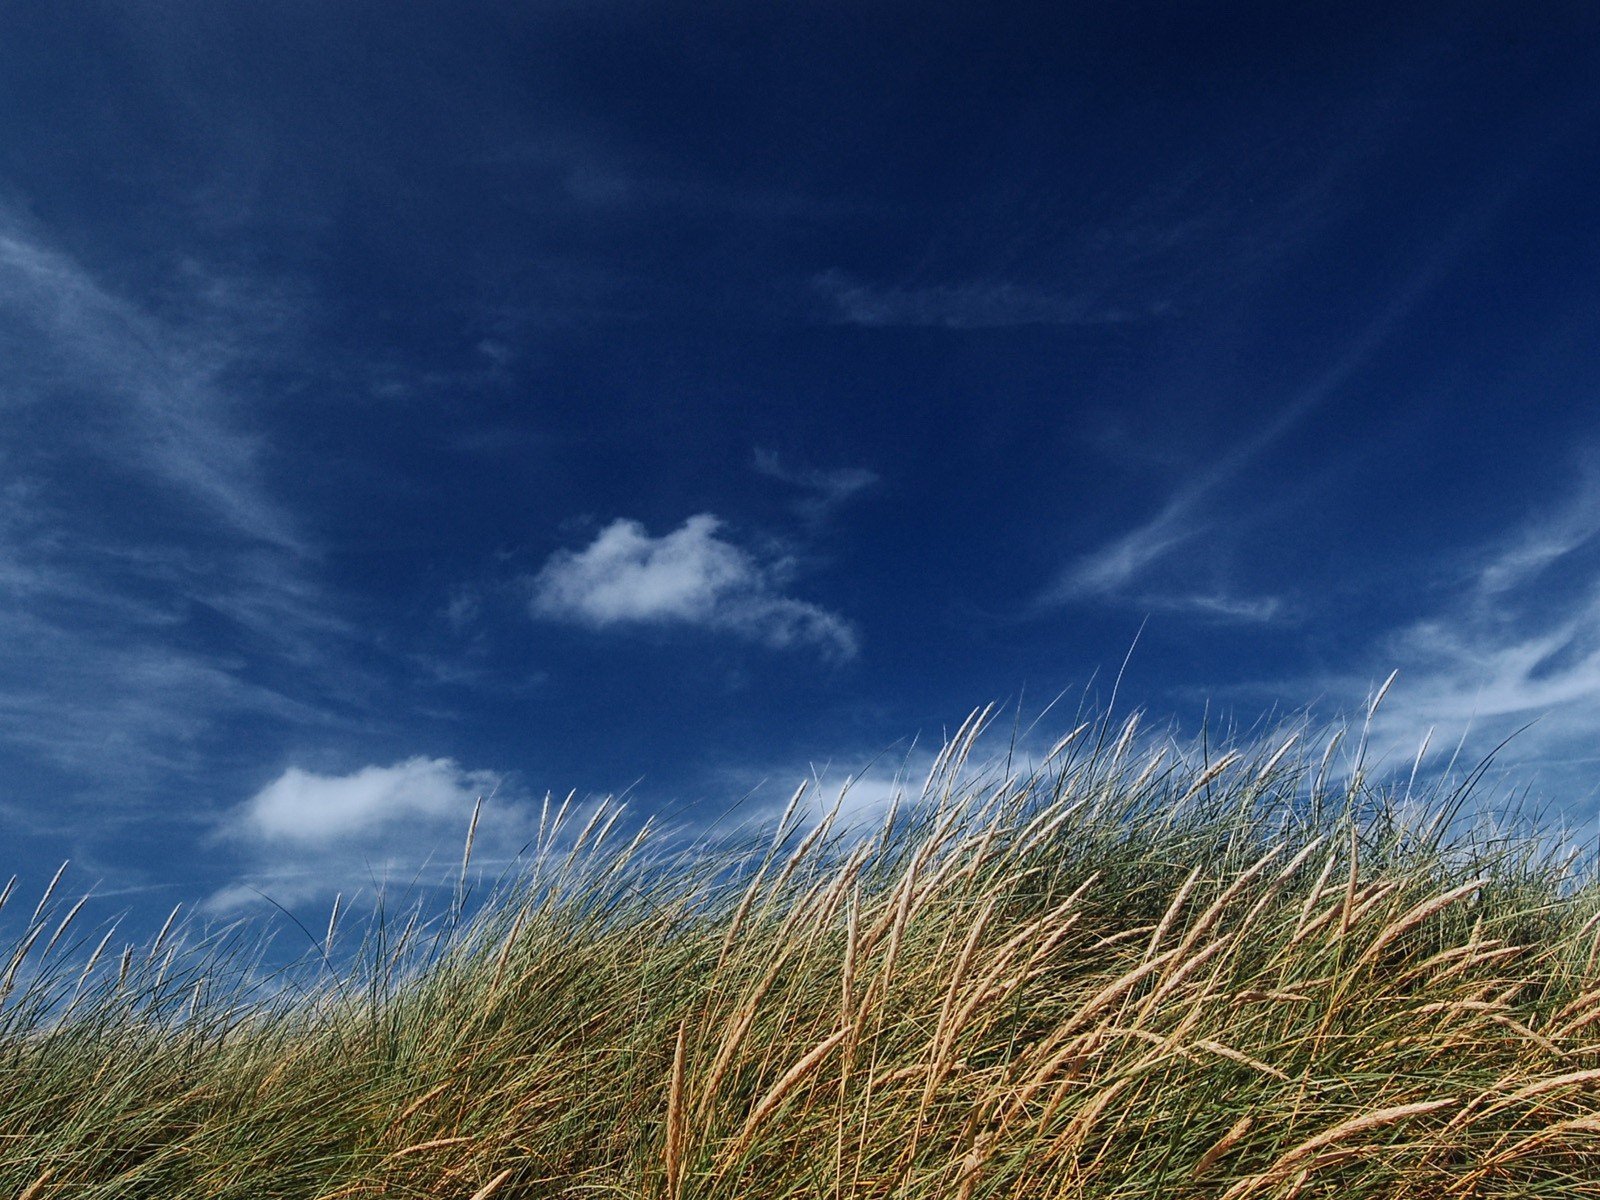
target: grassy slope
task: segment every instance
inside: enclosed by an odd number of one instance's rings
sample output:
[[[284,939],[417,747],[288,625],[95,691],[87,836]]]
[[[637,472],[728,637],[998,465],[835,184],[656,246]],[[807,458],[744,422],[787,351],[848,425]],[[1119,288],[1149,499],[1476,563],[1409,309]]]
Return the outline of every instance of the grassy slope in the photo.
[[[464,929],[439,942],[416,931],[374,930],[358,965],[311,997],[288,990],[251,1005],[223,981],[239,972],[229,951],[151,949],[66,967],[47,904],[0,1022],[0,1195],[28,1197],[301,1197],[891,1197],[1600,1197],[1600,890],[1523,842],[1418,831],[1450,802],[1409,821],[1361,782],[1317,780],[1317,760],[1263,750],[1197,768],[1139,755],[1132,729],[1084,728],[1025,779],[977,778],[967,764],[976,722],[948,747],[925,797],[868,837],[787,821],[770,842],[665,860],[600,829],[546,831],[543,860]],[[76,995],[66,1022],[45,1016]]]

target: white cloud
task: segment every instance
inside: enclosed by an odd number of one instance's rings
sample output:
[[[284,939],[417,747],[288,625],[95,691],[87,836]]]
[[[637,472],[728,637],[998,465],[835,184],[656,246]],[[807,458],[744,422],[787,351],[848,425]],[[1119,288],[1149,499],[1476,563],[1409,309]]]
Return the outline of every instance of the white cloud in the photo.
[[[445,618],[452,630],[459,634],[477,621],[482,612],[483,602],[481,594],[475,589],[466,585],[461,585],[452,590],[444,612]]]
[[[1179,548],[1212,531],[1220,523],[1203,515],[1204,507],[1274,445],[1353,381],[1423,300],[1439,284],[1467,238],[1503,197],[1499,192],[1486,205],[1472,211],[1438,239],[1420,265],[1356,333],[1341,355],[1297,392],[1276,415],[1216,457],[1179,486],[1157,512],[1143,524],[1084,554],[1061,570],[1039,598],[1042,607],[1093,600],[1127,600],[1129,587]]]
[[[862,492],[876,485],[881,480],[876,473],[866,468],[794,468],[785,464],[777,453],[759,448],[754,453],[752,467],[758,473],[810,493],[794,505],[795,510],[808,521],[817,523]]]
[[[1193,503],[1186,495],[1174,498],[1161,513],[1144,524],[1084,555],[1060,573],[1043,597],[1042,604],[1055,605],[1116,596],[1176,546],[1198,535],[1200,526],[1184,522]]]
[[[681,625],[728,633],[774,647],[812,645],[831,655],[847,659],[856,652],[856,635],[846,620],[815,605],[783,595],[780,590],[792,568],[785,561],[765,562],[719,535],[723,522],[708,513],[690,517],[680,528],[656,539],[638,522],[620,518],[602,530],[591,545],[580,551],[557,551],[533,580],[530,610],[536,617],[582,624],[599,630],[628,625]]]
[[[1594,477],[1589,474],[1564,505],[1529,522],[1500,541],[1464,556],[1452,574],[1462,582],[1459,592],[1443,605],[1377,640],[1365,658],[1372,678],[1398,668],[1397,680],[1373,720],[1368,743],[1392,764],[1409,764],[1426,739],[1429,761],[1439,766],[1460,747],[1460,767],[1470,767],[1510,735],[1517,734],[1497,756],[1497,762],[1535,785],[1538,793],[1575,808],[1595,795],[1600,741],[1600,570],[1586,553],[1600,524],[1593,505]],[[1352,675],[1312,680],[1314,688],[1353,703],[1371,686],[1371,678]]]
[[[746,553],[715,535],[721,523],[708,513],[691,517],[679,530],[653,539],[639,522],[622,519],[605,528],[588,548],[580,552],[558,551],[536,579],[535,610],[544,616],[576,618],[600,627],[626,622],[678,621],[709,624],[722,597],[748,586],[759,571]]]
[[[369,766],[347,776],[320,775],[292,767],[248,801],[239,821],[242,829],[258,839],[280,842],[324,843],[331,839],[374,834],[402,822],[410,824],[469,816],[477,796],[493,791],[500,779],[490,772],[464,772],[452,760],[416,757],[390,767]]]
[[[81,440],[84,448],[100,455],[109,470],[149,478],[199,503],[202,511],[226,529],[284,549],[298,550],[298,540],[285,515],[255,484],[258,441],[226,420],[234,404],[218,380],[244,353],[235,324],[255,324],[258,338],[266,321],[262,309],[241,314],[215,311],[215,299],[238,303],[228,287],[213,279],[191,279],[195,310],[181,328],[161,321],[102,286],[88,269],[25,229],[0,208],[0,331],[11,332],[5,401],[14,408],[42,402],[63,386],[98,397],[99,418]]]
[[[335,600],[311,573],[317,557],[293,511],[268,485],[254,376],[273,354],[286,320],[272,281],[226,278],[183,263],[159,283],[159,300],[110,284],[92,265],[66,252],[37,226],[0,204],[0,468],[7,480],[0,492],[0,746],[28,765],[46,764],[66,780],[50,815],[85,830],[81,804],[95,805],[94,827],[135,816],[154,792],[193,794],[227,755],[215,753],[233,723],[246,717],[264,732],[284,724],[349,725],[375,689],[370,671],[347,652],[365,633],[339,616]],[[109,782],[123,803],[102,814]]]
[[[1591,457],[1580,463],[1580,478],[1572,496],[1558,509],[1530,522],[1515,536],[1487,553],[1481,563],[1469,564],[1468,568],[1476,577],[1479,590],[1485,600],[1529,584],[1545,570],[1592,543],[1600,533],[1600,459]]]
[[[1215,621],[1248,624],[1264,624],[1283,619],[1285,615],[1285,606],[1278,597],[1268,596],[1244,597],[1219,592],[1181,595],[1154,595],[1141,597],[1139,604],[1149,610],[1188,613]]]
[[[834,831],[874,834],[892,809],[906,814],[924,804],[923,786],[937,755],[914,742],[869,750],[858,747],[813,758],[745,759],[728,761],[707,767],[696,789],[701,795],[737,801],[731,808],[703,802],[685,816],[684,826],[694,838],[742,847],[769,839],[785,813],[800,829],[811,830],[831,814]]]
[[[1531,721],[1536,721],[1504,754],[1505,761],[1570,758],[1597,760],[1596,739],[1600,737],[1600,598],[1591,587],[1556,625],[1521,630],[1456,609],[1398,630],[1384,642],[1384,656],[1401,670],[1391,700],[1375,726],[1393,743],[1414,744],[1431,728],[1450,741],[1469,733],[1473,747],[1484,749]]]
[[[430,888],[457,881],[473,812],[481,800],[480,818],[473,836],[473,871],[492,878],[513,865],[538,838],[540,809],[496,771],[465,768],[452,759],[416,756],[388,766],[368,765],[344,774],[325,774],[292,766],[224,816],[213,838],[239,856],[240,874],[206,901],[210,911],[223,911],[258,902],[263,895],[286,907],[377,888]]]

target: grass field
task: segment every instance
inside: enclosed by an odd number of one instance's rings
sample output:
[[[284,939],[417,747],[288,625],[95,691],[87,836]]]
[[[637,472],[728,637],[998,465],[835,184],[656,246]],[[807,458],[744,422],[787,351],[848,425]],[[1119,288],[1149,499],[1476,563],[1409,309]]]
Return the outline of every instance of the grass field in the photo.
[[[1553,837],[1507,834],[1462,815],[1464,791],[1368,784],[1343,748],[1272,742],[1221,754],[1163,752],[1128,726],[1089,721],[1029,769],[976,761],[977,717],[944,750],[922,796],[866,831],[801,799],[779,825],[741,839],[674,848],[607,811],[549,818],[525,871],[459,922],[372,921],[356,955],[264,990],[237,936],[208,944],[194,928],[128,951],[75,930],[68,902],[48,896],[0,966],[0,1196],[95,1198],[621,1197],[1186,1198],[1600,1197],[1600,894],[1590,862],[1562,856]]]

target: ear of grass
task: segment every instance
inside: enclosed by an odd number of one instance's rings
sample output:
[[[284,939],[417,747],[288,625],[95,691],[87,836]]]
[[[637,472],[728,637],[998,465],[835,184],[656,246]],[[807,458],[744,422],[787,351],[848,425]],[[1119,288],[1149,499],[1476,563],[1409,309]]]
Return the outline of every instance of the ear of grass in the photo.
[[[1347,1142],[1362,1134],[1420,1116],[1458,1105],[1460,1101],[1453,1098],[1427,1100],[1366,1112],[1342,1122],[1292,1147],[1284,1153],[1265,1171],[1236,1183],[1223,1194],[1223,1200],[1235,1200],[1287,1179],[1297,1171],[1306,1159]]]

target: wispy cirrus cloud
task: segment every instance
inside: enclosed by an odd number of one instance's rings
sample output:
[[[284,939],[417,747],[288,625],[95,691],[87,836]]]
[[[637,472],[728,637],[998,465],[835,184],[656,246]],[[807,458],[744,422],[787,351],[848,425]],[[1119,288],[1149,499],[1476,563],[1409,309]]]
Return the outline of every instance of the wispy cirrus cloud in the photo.
[[[1248,467],[1342,388],[1362,367],[1422,295],[1421,287],[1412,289],[1373,320],[1339,360],[1299,392],[1270,419],[1176,488],[1157,512],[1144,523],[1085,554],[1062,570],[1039,599],[1042,606],[1125,598],[1136,583],[1179,548],[1202,539],[1218,527],[1217,519],[1206,512],[1207,505]]]
[[[15,420],[22,409],[59,410],[62,420],[52,428],[51,412],[35,413],[35,428],[84,455],[99,458],[108,471],[145,477],[182,493],[204,518],[230,531],[288,551],[302,548],[289,517],[259,486],[255,460],[261,444],[235,421],[238,408],[222,378],[240,356],[243,327],[234,325],[207,300],[225,292],[213,280],[190,279],[194,312],[178,327],[103,286],[88,269],[0,210],[0,333],[8,352],[3,402]],[[87,425],[71,422],[75,410],[91,415]]]
[[[1123,306],[1094,291],[1058,290],[999,279],[901,286],[871,284],[834,269],[813,278],[812,289],[828,303],[835,321],[868,327],[929,327],[949,329],[980,329],[1035,325],[1078,325],[1111,324],[1151,315],[1151,311],[1140,311]]]
[[[1463,552],[1447,572],[1448,598],[1425,614],[1378,637],[1362,658],[1366,674],[1331,675],[1297,684],[1359,707],[1359,697],[1392,668],[1399,675],[1371,722],[1369,743],[1393,763],[1408,763],[1426,746],[1425,760],[1437,766],[1454,753],[1469,767],[1511,737],[1496,759],[1522,777],[1534,771],[1540,793],[1558,795],[1571,815],[1596,794],[1600,738],[1600,508],[1595,505],[1600,474],[1591,467],[1561,502],[1523,522],[1499,540]]]
[[[1522,184],[1520,175],[1493,187],[1438,236],[1417,265],[1380,304],[1333,361],[1298,390],[1269,419],[1224,450],[1178,485],[1151,517],[1138,526],[1081,555],[1061,569],[1041,593],[1035,606],[1046,609],[1079,602],[1122,602],[1134,597],[1137,583],[1179,551],[1237,524],[1211,511],[1213,504],[1253,464],[1356,380],[1425,299],[1437,289],[1472,239],[1477,236]]]
[[[620,518],[602,530],[589,546],[580,551],[558,550],[531,581],[529,609],[535,617],[578,624],[599,630],[631,626],[680,626],[727,634],[775,648],[809,646],[835,658],[852,658],[858,646],[855,631],[845,619],[816,605],[783,594],[794,567],[784,559],[762,559],[722,535],[723,522],[711,514],[698,514],[670,533],[653,538],[639,522]]]
[[[1139,597],[1138,604],[1148,611],[1162,611],[1184,613],[1203,620],[1207,619],[1219,622],[1261,625],[1286,619],[1290,609],[1281,598],[1274,596],[1238,596],[1222,592],[1197,592],[1176,594],[1146,594]]]
[[[1600,456],[1590,456],[1579,463],[1579,476],[1567,501],[1526,525],[1505,543],[1490,548],[1481,564],[1468,564],[1464,569],[1470,572],[1484,601],[1503,593],[1513,592],[1540,578],[1550,568],[1559,567],[1593,545],[1600,532]]]
[[[876,472],[860,467],[821,468],[789,466],[775,451],[756,448],[751,466],[759,474],[800,490],[804,495],[792,505],[794,509],[804,520],[814,524],[823,520],[839,508],[879,483],[881,479]]]
[[[315,578],[316,552],[293,509],[274,494],[262,462],[267,446],[249,383],[272,339],[274,300],[251,301],[249,281],[220,278],[188,263],[161,284],[160,300],[121,291],[34,226],[0,207],[0,467],[7,476],[0,503],[0,744],[30,762],[47,764],[87,798],[113,778],[122,793],[118,814],[131,817],[145,788],[191,785],[208,770],[207,740],[241,717],[288,724],[341,721],[330,712],[356,683],[359,672],[339,672],[340,647],[355,634]],[[288,664],[307,675],[304,689],[275,684]],[[310,677],[331,685],[314,700]]]

